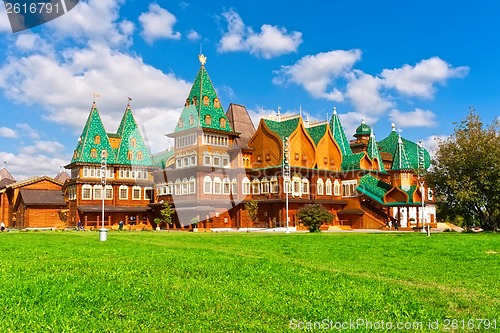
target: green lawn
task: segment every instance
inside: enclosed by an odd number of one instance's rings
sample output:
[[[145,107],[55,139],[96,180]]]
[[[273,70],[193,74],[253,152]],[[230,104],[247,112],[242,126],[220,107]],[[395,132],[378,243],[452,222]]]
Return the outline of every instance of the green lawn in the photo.
[[[347,331],[379,331],[380,325],[396,325],[400,323],[422,323],[423,331],[437,331],[427,326],[439,324],[439,331],[465,331],[463,327],[475,327],[477,331],[500,331],[500,235],[441,233],[428,237],[418,233],[396,234],[327,233],[317,234],[201,234],[173,232],[109,232],[107,242],[100,242],[98,232],[10,232],[0,234],[0,332],[288,332],[321,322],[323,326],[316,326],[318,332],[331,327],[333,332],[343,324]],[[357,330],[346,324],[356,323]]]

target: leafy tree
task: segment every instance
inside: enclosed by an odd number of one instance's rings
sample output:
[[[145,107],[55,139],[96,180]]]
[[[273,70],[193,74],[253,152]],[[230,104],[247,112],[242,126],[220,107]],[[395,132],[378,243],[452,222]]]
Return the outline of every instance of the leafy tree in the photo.
[[[175,214],[175,210],[172,207],[168,202],[164,202],[160,211],[160,217],[155,218],[154,221],[157,225],[161,225],[159,224],[164,223],[171,225],[173,221],[173,215]]]
[[[257,201],[253,200],[251,200],[245,203],[245,208],[248,212],[252,221],[252,222],[256,220],[258,216],[258,205]]]
[[[446,140],[440,141],[435,157],[432,162],[433,166],[427,178],[429,185],[435,189],[438,212],[441,218],[446,218],[456,221],[461,221],[464,227],[469,228],[474,225],[479,225],[485,230],[494,230],[500,228],[500,139],[499,124],[494,124],[484,127],[478,114],[471,108],[467,116],[456,126],[453,134]]]
[[[319,231],[320,226],[324,223],[328,223],[332,221],[335,216],[331,213],[320,204],[309,204],[300,208],[300,209],[297,215],[299,219],[301,219],[303,224],[309,227],[310,232],[315,232]]]

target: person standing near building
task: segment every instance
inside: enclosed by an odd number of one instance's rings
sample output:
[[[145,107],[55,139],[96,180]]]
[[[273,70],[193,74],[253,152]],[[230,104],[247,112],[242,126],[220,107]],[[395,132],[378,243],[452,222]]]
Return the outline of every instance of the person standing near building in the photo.
[[[0,230],[3,232],[5,229],[6,228],[4,223],[3,220],[0,224]]]

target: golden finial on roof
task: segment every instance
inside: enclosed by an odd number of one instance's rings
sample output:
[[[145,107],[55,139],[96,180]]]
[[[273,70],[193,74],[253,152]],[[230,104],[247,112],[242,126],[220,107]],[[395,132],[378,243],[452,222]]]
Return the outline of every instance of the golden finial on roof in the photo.
[[[198,57],[201,64],[203,66],[205,65],[207,58],[202,54],[200,54],[199,57]]]

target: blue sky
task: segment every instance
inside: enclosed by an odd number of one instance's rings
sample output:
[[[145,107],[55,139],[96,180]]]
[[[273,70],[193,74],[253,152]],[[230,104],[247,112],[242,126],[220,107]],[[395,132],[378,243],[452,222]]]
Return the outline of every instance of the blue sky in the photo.
[[[171,132],[200,65],[197,58],[201,48],[208,60],[206,66],[224,107],[232,103],[245,105],[256,122],[261,115],[271,115],[280,106],[282,113],[298,113],[299,109],[312,120],[326,120],[335,105],[349,138],[363,119],[372,126],[378,141],[389,135],[393,121],[405,137],[412,140],[422,140],[432,150],[433,138],[451,135],[455,122],[462,120],[472,104],[487,124],[499,117],[500,55],[498,18],[500,5],[497,1],[469,2],[422,1],[416,2],[386,1],[202,1],[84,0],[66,15],[28,31],[12,34],[3,6],[0,10],[0,81],[0,159],[17,179],[38,175],[54,176],[70,159],[90,109],[94,93],[98,93],[97,104],[108,132],[115,132],[130,95],[133,110],[152,152],[163,150],[169,143],[163,134]]]

